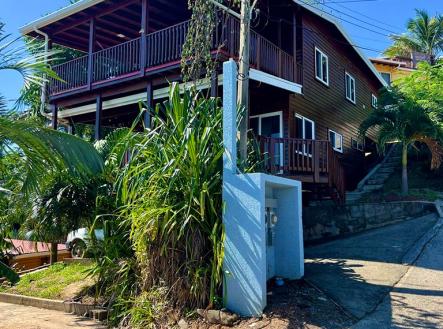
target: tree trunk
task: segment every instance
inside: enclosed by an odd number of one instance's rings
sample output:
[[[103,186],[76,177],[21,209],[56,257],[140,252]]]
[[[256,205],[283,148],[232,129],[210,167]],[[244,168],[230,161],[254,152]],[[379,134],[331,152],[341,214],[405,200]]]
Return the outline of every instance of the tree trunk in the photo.
[[[58,243],[54,242],[52,242],[50,248],[51,248],[50,259],[50,265],[54,265],[57,262],[58,258]]]
[[[406,144],[404,144],[402,150],[402,194],[404,195],[408,195],[408,174],[407,170],[408,160],[408,145]]]

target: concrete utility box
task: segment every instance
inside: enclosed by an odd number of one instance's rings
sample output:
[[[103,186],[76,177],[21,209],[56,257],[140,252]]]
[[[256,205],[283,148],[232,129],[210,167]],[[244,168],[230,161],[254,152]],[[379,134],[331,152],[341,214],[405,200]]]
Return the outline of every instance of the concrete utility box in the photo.
[[[238,174],[236,166],[236,133],[236,98],[237,74],[235,62],[231,61],[224,64],[224,135],[225,151],[224,162],[223,195],[225,207],[223,217],[226,237],[225,244],[224,273],[224,291],[225,307],[243,316],[253,316],[260,315],[266,306],[267,294],[267,281],[277,276],[288,279],[300,279],[304,274],[304,259],[302,221],[301,182],[260,173],[246,174]]]

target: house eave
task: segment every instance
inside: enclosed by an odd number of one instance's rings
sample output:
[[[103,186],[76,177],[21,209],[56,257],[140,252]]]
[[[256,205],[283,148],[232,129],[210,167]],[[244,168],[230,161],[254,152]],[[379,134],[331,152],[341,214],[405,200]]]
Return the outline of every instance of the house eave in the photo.
[[[43,28],[53,23],[61,20],[72,15],[94,6],[100,3],[105,2],[105,0],[81,0],[77,2],[66,7],[60,9],[50,14],[29,23],[20,28],[19,30],[22,35],[26,35],[31,33],[35,31]]]

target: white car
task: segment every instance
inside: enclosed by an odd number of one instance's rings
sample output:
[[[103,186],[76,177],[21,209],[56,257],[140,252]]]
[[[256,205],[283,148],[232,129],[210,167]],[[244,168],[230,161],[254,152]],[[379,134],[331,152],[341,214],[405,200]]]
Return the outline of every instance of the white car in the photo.
[[[70,232],[67,237],[66,245],[67,249],[71,251],[72,258],[82,258],[84,254],[91,239],[89,234],[89,230],[85,228],[80,228],[80,229]],[[95,232],[96,239],[99,241],[104,241],[104,231],[101,229],[96,229]]]

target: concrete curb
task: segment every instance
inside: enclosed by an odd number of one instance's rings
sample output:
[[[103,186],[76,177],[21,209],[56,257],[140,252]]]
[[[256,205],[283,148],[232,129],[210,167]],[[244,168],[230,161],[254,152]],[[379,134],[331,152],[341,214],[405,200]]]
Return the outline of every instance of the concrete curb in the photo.
[[[63,312],[85,317],[92,317],[92,310],[103,309],[93,305],[88,305],[74,302],[54,300],[47,299],[34,297],[24,296],[12,294],[4,293],[0,293],[0,302],[19,305],[34,307],[44,309],[58,311]]]
[[[402,260],[403,265],[412,266],[416,261],[429,241],[433,239],[436,235],[443,225],[443,217],[439,216],[439,211],[437,217],[438,217],[437,221],[433,227],[424,234],[421,238],[417,240],[414,244],[404,256]],[[436,206],[438,210],[438,206],[436,205]]]
[[[65,310],[64,301],[59,301],[40,298],[3,293],[0,293],[0,302],[20,305],[41,308],[51,310],[60,311],[64,312]]]

